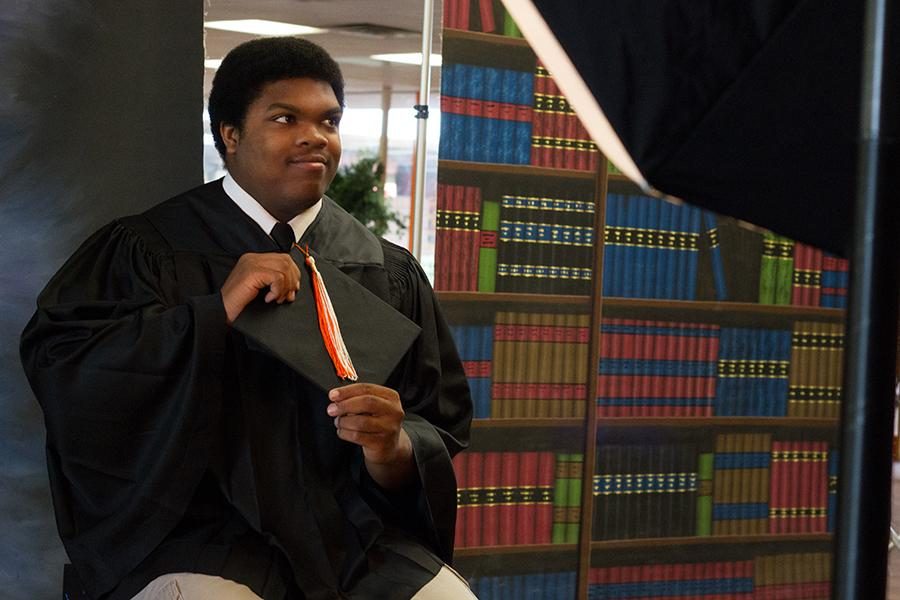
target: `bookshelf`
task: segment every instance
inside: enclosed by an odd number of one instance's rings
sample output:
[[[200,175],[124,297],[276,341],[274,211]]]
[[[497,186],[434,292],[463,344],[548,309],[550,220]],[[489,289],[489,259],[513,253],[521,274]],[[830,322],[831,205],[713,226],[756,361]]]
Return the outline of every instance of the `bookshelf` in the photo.
[[[441,145],[439,152],[435,287],[468,373],[476,412],[470,449],[455,461],[460,486],[456,562],[480,599],[537,597],[550,599],[635,598],[676,590],[696,598],[728,594],[828,594],[836,482],[838,418],[846,264],[824,253],[725,217],[646,197],[600,156],[527,44],[515,34],[498,2],[452,0],[444,5]]]

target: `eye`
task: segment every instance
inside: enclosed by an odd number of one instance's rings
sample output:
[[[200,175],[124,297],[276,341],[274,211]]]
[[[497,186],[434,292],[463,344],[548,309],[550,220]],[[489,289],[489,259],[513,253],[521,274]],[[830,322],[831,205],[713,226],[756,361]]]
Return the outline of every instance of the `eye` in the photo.
[[[341,117],[339,116],[333,116],[326,119],[325,123],[331,127],[336,128],[338,128],[340,123]]]
[[[273,117],[273,121],[285,124],[289,124],[295,122],[295,116],[288,114],[284,114]]]

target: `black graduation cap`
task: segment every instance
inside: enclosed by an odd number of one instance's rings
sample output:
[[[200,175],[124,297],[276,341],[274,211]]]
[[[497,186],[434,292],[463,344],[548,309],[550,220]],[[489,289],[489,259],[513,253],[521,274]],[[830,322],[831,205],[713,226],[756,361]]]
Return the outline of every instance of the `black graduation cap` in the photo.
[[[323,259],[314,262],[325,283],[346,346],[360,382],[383,384],[420,333],[420,327],[360,284]],[[295,247],[290,254],[301,270],[300,288],[294,301],[281,304],[267,304],[263,301],[264,293],[244,309],[234,324],[235,328],[325,391],[351,383],[338,377],[334,363],[328,353],[319,327],[317,307],[312,283],[313,275],[302,254]]]

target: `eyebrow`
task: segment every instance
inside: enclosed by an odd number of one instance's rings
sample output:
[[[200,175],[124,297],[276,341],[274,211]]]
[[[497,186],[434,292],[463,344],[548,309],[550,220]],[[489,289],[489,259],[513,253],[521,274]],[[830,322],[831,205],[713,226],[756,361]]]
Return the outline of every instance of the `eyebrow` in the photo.
[[[267,107],[267,112],[280,109],[296,113],[300,113],[304,112],[297,107],[288,103],[274,102]],[[334,116],[343,114],[343,109],[337,105],[322,112],[323,116]]]

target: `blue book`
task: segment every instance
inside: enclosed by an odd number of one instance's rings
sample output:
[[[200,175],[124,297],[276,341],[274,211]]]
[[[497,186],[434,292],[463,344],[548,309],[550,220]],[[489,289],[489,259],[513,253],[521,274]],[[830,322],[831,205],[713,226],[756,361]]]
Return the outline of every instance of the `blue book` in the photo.
[[[484,72],[483,109],[484,118],[483,125],[484,129],[480,132],[485,144],[485,162],[499,163],[502,154],[499,142],[499,136],[501,127],[500,118],[500,112],[502,73],[500,69],[495,67],[485,67]]]
[[[765,330],[757,329],[742,329],[746,342],[746,351],[741,357],[744,361],[745,370],[743,379],[744,385],[744,392],[741,396],[741,401],[737,414],[741,416],[754,416],[759,414],[757,404],[763,400],[764,394],[763,383],[764,373],[758,372],[765,367],[765,356],[762,346],[762,335]]]
[[[649,223],[648,225],[649,206],[654,200],[645,196],[631,197],[633,212],[631,223],[634,235],[632,248],[634,259],[631,267],[632,269],[631,287],[628,294],[629,297],[643,298],[648,297],[644,286],[646,273],[648,266],[648,257],[650,248],[648,243]]]
[[[493,373],[493,326],[487,325],[481,327],[481,359],[490,363],[490,373]],[[489,418],[491,413],[491,386],[492,376],[481,377],[479,394],[481,401],[481,413],[485,416],[482,418]]]
[[[619,198],[618,194],[608,194],[606,204],[605,217],[603,267],[601,289],[603,296],[616,296],[617,294],[613,284],[614,278],[614,273],[617,262],[615,259],[616,255],[615,246],[612,237],[612,228],[616,223]]]
[[[779,377],[774,381],[772,395],[773,399],[772,408],[772,416],[787,416],[787,406],[789,387],[789,376],[791,353],[791,346],[792,332],[789,330],[778,330],[775,332],[776,338],[776,360],[780,361],[781,366],[779,372]]]
[[[735,328],[723,327],[720,331],[719,356],[718,374],[714,407],[714,416],[733,416],[733,405],[736,394],[735,389],[739,381],[736,375],[733,362],[736,354],[736,335],[737,331]]]
[[[506,164],[514,164],[516,153],[515,143],[516,139],[516,124],[514,110],[518,75],[516,71],[505,69],[501,71],[501,78],[499,95],[501,104],[500,113],[498,139],[500,156],[498,162]]]
[[[532,124],[530,107],[533,103],[534,73],[525,71],[517,71],[516,98],[515,102],[519,108],[515,125],[515,142],[514,163],[519,164],[530,164],[531,150]]]
[[[689,242],[687,234],[690,228],[690,210],[686,205],[678,205],[674,207],[673,222],[673,230],[677,238],[676,246],[674,250],[674,278],[672,294],[669,299],[686,299],[687,289]]]
[[[619,266],[621,270],[620,277],[621,286],[620,291],[622,297],[633,297],[633,286],[635,260],[634,253],[635,226],[637,215],[636,196],[623,196],[620,215],[621,235],[619,250]]]
[[[675,297],[675,279],[677,275],[676,268],[677,261],[676,254],[676,237],[674,231],[676,227],[675,219],[678,207],[671,203],[662,201],[659,208],[659,216],[660,242],[662,246],[660,250],[657,265],[658,275],[653,298],[668,299]]]
[[[483,98],[485,90],[485,68],[478,66],[467,66],[468,74],[467,73],[465,95],[466,99],[465,108],[466,114],[464,124],[464,149],[463,154],[467,160],[482,162],[487,161],[486,150],[489,141],[483,134],[485,123],[483,107]]]
[[[689,223],[689,241],[686,282],[686,292],[683,299],[690,300],[696,300],[697,279],[697,275],[699,256],[699,240],[701,229],[701,209],[691,206],[688,211],[690,216]]]
[[[439,143],[439,157],[443,159],[456,160],[457,156],[455,154],[456,149],[453,145],[453,137],[457,124],[457,115],[450,112],[451,97],[457,92],[456,84],[457,64],[448,64],[443,66],[441,77],[442,110],[441,119],[441,125]]]
[[[511,595],[509,596],[511,600],[522,600],[524,597],[525,583],[523,575],[514,575],[509,577],[511,580]]]
[[[467,89],[467,83],[471,67],[463,64],[453,65],[455,72],[451,80],[453,86],[450,91],[452,106],[451,105],[452,116],[450,128],[450,137],[451,155],[454,160],[468,160],[468,154],[466,146],[467,138],[467,123],[468,119],[465,115],[465,101]]]
[[[716,218],[714,214],[708,211],[703,211],[705,232],[710,251],[710,260],[716,299],[720,301],[726,301],[728,296],[722,252],[718,236],[718,230]]]
[[[544,584],[544,575],[539,573],[525,575],[523,576],[525,589],[525,594],[521,597],[525,600],[544,600],[548,597]]]
[[[657,283],[660,273],[659,266],[660,256],[664,249],[660,246],[661,236],[661,204],[668,204],[667,202],[653,198],[648,198],[645,217],[646,255],[645,264],[641,286],[643,290],[641,297],[648,298],[656,298]]]

